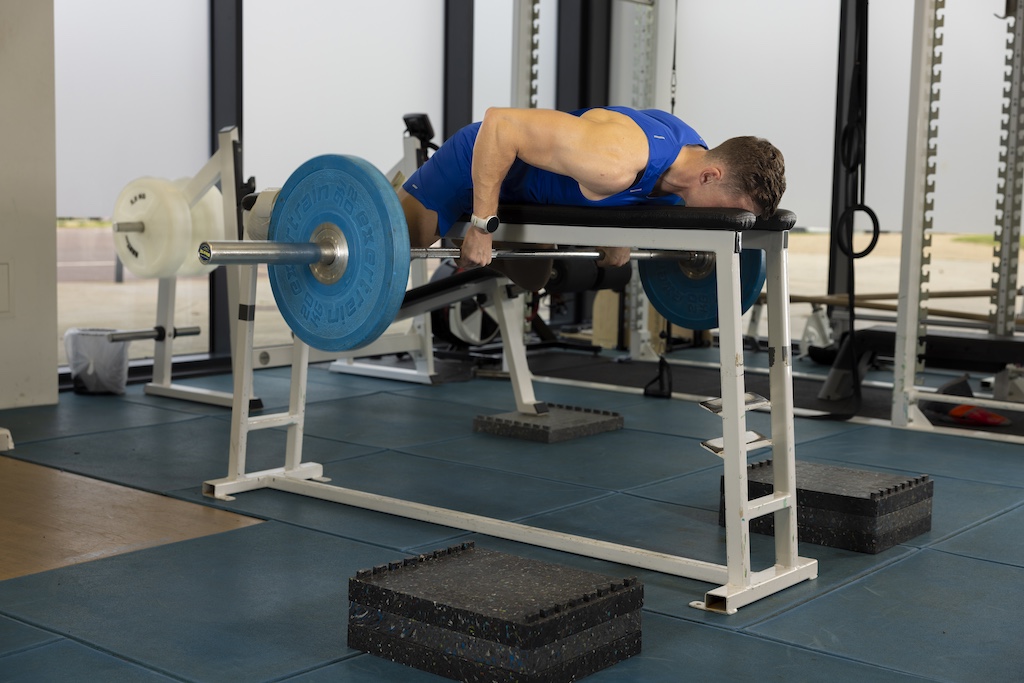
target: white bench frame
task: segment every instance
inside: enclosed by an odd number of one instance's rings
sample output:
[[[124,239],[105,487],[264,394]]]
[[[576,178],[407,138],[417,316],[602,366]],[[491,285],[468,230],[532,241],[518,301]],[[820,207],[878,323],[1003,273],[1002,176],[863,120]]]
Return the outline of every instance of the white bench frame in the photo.
[[[694,607],[730,614],[745,605],[817,576],[817,561],[798,556],[793,401],[787,255],[788,237],[785,231],[597,227],[577,225],[504,224],[494,236],[496,241],[527,244],[553,243],[663,250],[693,250],[713,252],[717,260],[717,273],[722,399],[705,406],[719,414],[723,422],[722,438],[704,444],[723,458],[727,564],[718,564],[408,501],[327,484],[321,464],[301,461],[309,347],[297,340],[293,349],[290,404],[287,412],[249,417],[249,403],[252,392],[252,356],[253,326],[251,317],[239,321],[234,358],[243,360],[243,367],[236,368],[228,476],[203,483],[204,495],[231,501],[234,494],[266,487],[385,513],[722,585],[707,592],[703,600],[690,603]],[[745,391],[741,321],[740,248],[762,249],[766,252],[771,402],[771,439],[775,493],[752,500],[748,500],[747,451],[770,442],[746,429],[746,411],[764,403]],[[246,472],[246,444],[250,430],[287,426],[287,443],[284,467],[254,472]],[[751,567],[749,522],[767,513],[775,516],[775,563],[757,572]],[[240,282],[240,311],[251,310],[255,302],[256,266],[231,266]],[[510,334],[505,340],[507,357],[526,364],[521,335]],[[517,405],[530,404],[530,396],[522,396],[517,388]],[[494,296],[506,288],[497,279]],[[530,376],[519,367],[516,376]]]

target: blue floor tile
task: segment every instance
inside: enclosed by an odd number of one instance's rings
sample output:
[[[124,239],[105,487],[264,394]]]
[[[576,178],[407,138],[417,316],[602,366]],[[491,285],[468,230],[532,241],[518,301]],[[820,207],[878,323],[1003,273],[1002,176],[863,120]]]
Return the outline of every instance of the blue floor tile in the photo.
[[[84,681],[101,681],[105,683],[157,683],[178,680],[110,655],[68,640],[59,641],[6,657],[0,657],[0,682],[47,683],[80,683]]]
[[[449,679],[371,655],[361,654],[321,668],[286,679],[287,683],[365,683],[369,682],[392,683],[441,683]]]
[[[840,589],[750,629],[752,632],[813,650],[829,653],[943,681],[1018,681],[1024,671],[1024,649],[1020,647],[1024,634],[1020,616],[1024,609],[1024,593],[1007,589],[1024,584],[1024,569],[925,549]]]
[[[1024,524],[1024,505],[998,516],[975,527],[935,545],[935,549],[979,559],[1024,567],[1024,543],[1020,543],[1021,529]]]
[[[608,495],[603,491],[561,482],[539,479],[390,451],[332,463],[324,469],[333,485],[504,520],[515,520]]]
[[[594,674],[586,680],[596,683],[677,683],[681,681],[839,681],[875,682],[882,683],[920,680],[871,665],[814,652],[733,632],[729,633],[701,627],[686,621],[645,613],[643,617],[643,648],[640,654]]]
[[[841,435],[820,439],[800,451],[800,457],[837,461],[853,467],[859,465],[961,479],[1010,486],[1024,487],[1024,469],[1021,465],[1021,444],[988,441],[920,431],[866,426],[849,438]]]
[[[472,433],[475,411],[469,406],[422,399],[388,393],[379,393],[356,398],[327,401],[309,405],[306,412],[305,434],[383,448],[400,448],[420,443],[445,440]]]
[[[193,487],[198,490],[204,481],[224,477],[228,472],[230,422],[216,417],[194,417],[189,420],[140,428],[125,428],[118,431],[19,445],[10,455],[21,459],[116,483],[161,493]],[[248,470],[253,471],[284,466],[287,433],[279,429],[250,432],[247,453]],[[376,449],[307,436],[303,444],[304,460],[324,462],[366,454]]]
[[[3,656],[23,650],[33,648],[58,639],[56,635],[23,623],[8,618],[0,617],[0,663]],[[0,664],[0,669],[4,668]]]
[[[355,653],[346,646],[347,606],[347,579],[358,570],[395,559],[395,552],[269,521],[256,526],[0,582],[0,613],[46,627],[76,640],[159,671],[197,681],[253,681],[268,680],[315,668]]]
[[[396,393],[421,398],[470,405],[482,413],[508,412],[516,409],[512,385],[507,379],[490,379],[472,382],[460,382],[431,386],[414,386]],[[649,400],[640,395],[615,391],[605,391],[539,381],[534,381],[533,386],[536,399],[550,403],[617,412],[624,407],[638,404]]]
[[[556,512],[537,516],[525,521],[531,525],[723,565],[726,561],[724,528],[718,525],[718,513],[679,505],[674,505],[623,494],[618,494]],[[650,609],[690,620],[703,621],[727,628],[740,628],[782,610],[815,598],[866,573],[876,570],[906,555],[909,549],[899,546],[876,555],[871,555],[810,544],[800,544],[799,555],[819,561],[819,578],[798,584],[769,598],[744,607],[735,615],[725,616],[695,609],[689,606],[690,601],[703,599],[705,592],[717,586],[695,581],[680,590],[679,577],[638,570],[647,585],[648,605]],[[775,561],[774,538],[760,534],[751,534],[750,547],[752,568],[756,571],[770,567]]]
[[[445,442],[408,447],[402,450],[411,453],[483,467],[611,490],[622,490],[713,466],[721,460],[699,446],[696,440],[625,429],[593,435],[564,442],[549,444],[484,434],[478,434]]]
[[[391,548],[397,552],[415,546],[430,545],[433,549],[452,545],[454,537],[466,534],[451,528],[286,492],[264,489],[235,494],[233,501],[222,501],[206,498],[196,487],[173,493],[174,497],[209,505],[233,512],[286,523],[354,540]],[[332,469],[328,465],[327,474]]]
[[[192,419],[193,415],[177,410],[137,404],[112,395],[81,395],[61,392],[57,406],[40,406],[11,409],[0,411],[0,422],[11,431],[16,449],[33,442],[71,436],[102,433],[125,428],[159,425]]]

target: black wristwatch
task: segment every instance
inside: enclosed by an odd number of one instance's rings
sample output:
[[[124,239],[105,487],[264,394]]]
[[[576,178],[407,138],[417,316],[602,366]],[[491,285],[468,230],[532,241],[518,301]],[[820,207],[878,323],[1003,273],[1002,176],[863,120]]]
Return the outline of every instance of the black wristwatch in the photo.
[[[486,218],[482,218],[474,214],[471,217],[471,225],[483,232],[490,234],[495,232],[498,228],[500,224],[499,218],[495,215],[492,215]]]

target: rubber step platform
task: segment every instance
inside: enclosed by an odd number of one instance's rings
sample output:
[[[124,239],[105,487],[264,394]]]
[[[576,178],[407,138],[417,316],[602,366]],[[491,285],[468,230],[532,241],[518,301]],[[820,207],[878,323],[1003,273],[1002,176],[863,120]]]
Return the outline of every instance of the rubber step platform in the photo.
[[[643,584],[635,578],[616,578],[477,547],[471,542],[360,571],[349,580],[348,647],[456,680],[466,681],[552,683],[577,680],[640,652]]]
[[[930,530],[931,524],[934,483],[928,475],[913,477],[799,461],[796,466],[798,537],[800,541],[872,554],[876,554]],[[771,494],[774,490],[772,460],[748,464],[748,498],[752,499]],[[774,533],[774,514],[750,520],[750,531],[769,535]],[[719,524],[725,526],[724,477],[720,499]]]
[[[611,431],[623,429],[624,419],[620,414],[610,411],[549,403],[541,413],[534,415],[512,412],[495,415],[477,415],[474,419],[473,428],[474,432],[544,443],[557,443]]]

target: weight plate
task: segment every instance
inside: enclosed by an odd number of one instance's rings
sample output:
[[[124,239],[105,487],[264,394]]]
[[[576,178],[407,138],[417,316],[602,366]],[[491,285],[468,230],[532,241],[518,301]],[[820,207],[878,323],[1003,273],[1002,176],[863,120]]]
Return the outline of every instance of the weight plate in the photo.
[[[330,284],[321,283],[308,265],[271,265],[268,269],[273,294],[283,317],[296,336],[312,347],[327,351],[344,351],[360,348],[377,339],[395,319],[404,298],[410,270],[410,243],[403,211],[394,190],[383,175],[368,162],[355,156],[323,155],[304,162],[288,179],[277,198],[271,215],[268,238],[276,242],[309,242],[320,228],[335,226],[342,233],[348,252],[347,265],[337,282]]]
[[[218,187],[214,186],[191,208],[191,237],[189,241],[189,253],[176,273],[177,277],[190,277],[210,274],[217,266],[203,264],[196,255],[200,244],[207,241],[234,239],[235,235],[225,235],[225,226],[222,196]],[[174,186],[183,191],[191,179],[187,177],[174,180]]]
[[[492,308],[481,301],[482,297],[471,297],[462,301],[431,311],[431,327],[434,338],[459,347],[478,346],[489,343],[497,337],[500,330]],[[459,270],[454,259],[446,258],[440,262],[430,280],[432,284],[456,274]]]
[[[638,263],[642,283],[649,300],[657,311],[669,321],[685,329],[698,330],[710,330],[718,327],[718,301],[716,268],[712,268],[705,277],[694,279],[687,275],[676,260],[648,259]],[[746,249],[740,253],[740,278],[742,310],[746,312],[756,301],[766,280],[765,254],[762,250]]]
[[[143,222],[145,229],[141,232],[114,232],[115,250],[125,267],[136,276],[146,278],[173,277],[188,255],[195,255],[195,248],[190,251],[191,216],[188,204],[182,192],[169,180],[149,177],[135,179],[124,187],[116,200],[113,216],[113,223]]]

